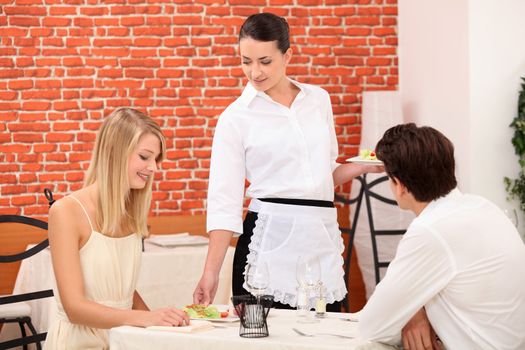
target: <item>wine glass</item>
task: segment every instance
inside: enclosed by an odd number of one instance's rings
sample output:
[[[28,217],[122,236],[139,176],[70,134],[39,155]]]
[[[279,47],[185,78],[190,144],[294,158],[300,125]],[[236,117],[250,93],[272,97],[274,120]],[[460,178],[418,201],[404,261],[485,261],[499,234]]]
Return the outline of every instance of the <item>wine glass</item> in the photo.
[[[265,292],[268,286],[269,282],[269,276],[268,267],[266,263],[261,263],[257,265],[248,264],[245,277],[246,283],[250,293],[257,297],[259,304],[259,299]]]
[[[312,292],[314,292],[316,287],[321,280],[321,271],[319,257],[315,255],[303,255],[305,256],[300,256],[297,262],[296,277],[300,287],[299,293],[301,293],[301,288],[305,289],[306,297],[306,315],[310,316],[310,310],[311,306],[310,304]],[[312,317],[306,317],[308,319],[298,322],[310,323],[315,322],[319,322]],[[302,306],[299,305],[299,299],[298,301],[298,309],[301,309]]]
[[[303,256],[300,256],[297,263],[297,278],[299,283],[305,285],[310,288],[318,284],[321,279],[321,271],[319,257],[315,255],[307,255]]]
[[[518,218],[516,209],[503,209],[504,214],[505,214],[516,228],[518,227]]]
[[[246,271],[245,278],[246,284],[250,293],[256,297],[256,304],[247,305],[245,310],[246,324],[248,328],[253,328],[260,327],[264,321],[264,310],[261,301],[261,296],[264,295],[269,283],[269,275],[267,263],[260,263],[256,265],[248,264]]]

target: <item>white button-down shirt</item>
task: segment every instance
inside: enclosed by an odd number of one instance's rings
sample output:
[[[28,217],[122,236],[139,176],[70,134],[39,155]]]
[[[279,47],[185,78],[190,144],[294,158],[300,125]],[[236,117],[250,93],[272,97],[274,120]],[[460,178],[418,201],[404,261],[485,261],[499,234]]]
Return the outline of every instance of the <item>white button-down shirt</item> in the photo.
[[[241,96],[235,101],[221,114],[215,132],[212,149],[207,208],[207,232],[218,229],[228,230],[242,234],[242,215],[245,184],[245,179],[250,182],[245,195],[251,198],[280,198],[311,199],[332,201],[334,189],[332,173],[337,166],[338,146],[334,128],[332,108],[328,92],[318,87],[291,81],[301,90],[289,108],[275,102],[263,92],[259,92],[249,82]]]
[[[391,263],[384,278],[379,284],[360,315],[360,334],[371,340],[387,342],[396,342],[400,340],[402,328],[419,309],[424,306],[429,320],[447,349],[525,349],[525,247],[513,225],[496,206],[482,197],[462,194],[456,189],[446,196],[430,203],[412,223],[400,242],[394,259]]]

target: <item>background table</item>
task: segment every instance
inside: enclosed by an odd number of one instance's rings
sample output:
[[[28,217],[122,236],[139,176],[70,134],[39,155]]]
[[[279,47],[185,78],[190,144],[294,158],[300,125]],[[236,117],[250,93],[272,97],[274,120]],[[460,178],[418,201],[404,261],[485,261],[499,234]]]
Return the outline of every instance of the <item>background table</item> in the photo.
[[[199,332],[187,334],[173,332],[150,330],[142,328],[125,326],[110,329],[110,346],[112,350],[166,349],[189,350],[233,350],[237,349],[264,350],[286,349],[295,350],[315,349],[320,350],[328,349],[365,350],[391,350],[396,348],[383,344],[364,341],[358,338],[357,323],[340,320],[349,314],[328,313],[327,317],[316,324],[305,324],[297,323],[298,318],[295,310],[281,310],[271,309],[268,319],[269,336],[262,338],[244,338],[239,336],[239,322],[231,323],[216,323],[220,328]],[[301,336],[293,331],[294,327],[299,329],[320,332],[331,332],[342,333],[357,337],[354,339],[344,339],[331,336],[321,336],[309,337]]]
[[[151,309],[169,306],[182,307],[193,302],[193,291],[203,271],[208,245],[167,248],[159,247],[146,242],[137,289],[142,298]],[[52,269],[50,251],[47,249],[30,258],[23,261],[18,274],[14,289],[14,294],[48,289],[52,289],[54,285],[54,274]],[[32,309],[31,318],[38,332],[46,332],[57,313],[56,301],[53,297],[29,302]],[[234,248],[230,247],[227,252],[221,273],[218,289],[214,303],[221,304],[228,304],[231,296],[232,267]],[[18,325],[8,324],[1,329],[0,340],[7,340],[19,335]]]

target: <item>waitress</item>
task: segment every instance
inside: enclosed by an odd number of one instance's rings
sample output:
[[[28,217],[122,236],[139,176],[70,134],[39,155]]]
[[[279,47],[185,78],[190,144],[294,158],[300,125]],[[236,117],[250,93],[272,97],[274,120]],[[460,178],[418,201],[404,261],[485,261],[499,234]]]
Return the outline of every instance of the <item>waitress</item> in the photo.
[[[289,27],[285,19],[270,13],[259,13],[248,17],[241,28],[239,38],[242,67],[248,82],[242,94],[221,114],[215,131],[212,150],[208,194],[207,225],[210,241],[204,271],[194,293],[194,303],[212,303],[217,289],[220,269],[232,236],[240,235],[234,256],[232,289],[234,295],[249,294],[243,277],[248,263],[254,266],[266,264],[269,272],[269,282],[266,293],[274,296],[274,306],[278,308],[291,308],[297,305],[296,263],[300,256],[318,255],[321,267],[321,279],[327,290],[327,311],[340,311],[340,302],[347,293],[344,277],[342,253],[345,247],[337,224],[337,212],[333,205],[334,187],[368,171],[383,171],[378,167],[336,163],[338,149],[330,98],[326,91],[318,87],[293,81],[286,76],[286,68],[292,57],[289,38]],[[245,184],[246,179],[249,183],[245,194],[252,199],[244,223],[242,219]]]

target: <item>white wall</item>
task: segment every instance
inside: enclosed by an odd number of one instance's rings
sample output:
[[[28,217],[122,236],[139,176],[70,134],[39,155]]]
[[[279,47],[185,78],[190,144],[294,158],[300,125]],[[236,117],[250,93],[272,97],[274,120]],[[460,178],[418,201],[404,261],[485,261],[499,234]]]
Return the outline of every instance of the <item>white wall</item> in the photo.
[[[405,120],[422,125],[432,126],[444,133],[455,144],[458,175],[461,188],[465,189],[469,187],[470,174],[467,165],[467,152],[469,141],[469,98],[468,43],[467,0],[399,0],[399,46],[400,90]]]
[[[400,90],[406,120],[415,122],[421,125],[430,125],[440,130],[454,142],[456,148],[457,172],[460,187],[463,191],[479,194],[491,200],[501,207],[518,207],[517,203],[507,203],[503,182],[503,176],[516,177],[519,170],[511,141],[512,129],[508,126],[516,114],[520,77],[525,75],[525,28],[524,24],[525,0],[399,0],[399,40]]]
[[[469,12],[470,94],[471,115],[470,120],[471,144],[470,154],[472,174],[471,190],[489,198],[501,206],[506,204],[506,196],[502,182],[504,176],[516,178],[519,168],[511,141],[513,129],[508,126],[517,114],[517,103],[520,86],[520,76],[525,76],[525,1],[521,0],[471,0]]]

